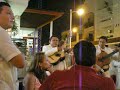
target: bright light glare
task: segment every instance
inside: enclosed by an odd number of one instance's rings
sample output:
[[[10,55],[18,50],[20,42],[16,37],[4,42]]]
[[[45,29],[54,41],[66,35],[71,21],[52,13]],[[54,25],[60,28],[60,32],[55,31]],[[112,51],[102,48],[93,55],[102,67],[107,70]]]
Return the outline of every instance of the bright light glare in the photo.
[[[84,9],[80,8],[82,9],[77,10],[77,14],[81,16],[84,14]]]
[[[78,27],[74,27],[72,31],[75,33],[76,33],[78,29],[76,28]]]

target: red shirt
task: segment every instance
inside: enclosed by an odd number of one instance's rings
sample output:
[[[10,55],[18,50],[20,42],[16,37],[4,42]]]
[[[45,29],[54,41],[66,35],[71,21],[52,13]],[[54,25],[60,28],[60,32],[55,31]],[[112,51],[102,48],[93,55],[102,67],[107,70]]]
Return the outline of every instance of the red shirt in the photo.
[[[47,79],[40,88],[40,90],[115,90],[115,86],[113,80],[110,78],[104,77],[97,74],[92,68],[84,66],[76,65],[77,66],[73,66],[70,70],[60,71],[55,71],[52,75],[47,78]]]

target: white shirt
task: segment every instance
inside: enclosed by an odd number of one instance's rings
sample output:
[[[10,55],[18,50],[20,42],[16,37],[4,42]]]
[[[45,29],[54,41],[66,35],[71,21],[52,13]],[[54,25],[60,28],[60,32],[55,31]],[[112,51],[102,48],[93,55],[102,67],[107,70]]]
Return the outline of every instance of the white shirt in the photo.
[[[120,62],[114,60],[111,62],[111,66],[109,70],[111,76],[112,75],[116,75],[116,89],[120,89]]]
[[[45,52],[45,55],[48,56],[52,55],[57,52],[58,52],[58,48],[56,47],[52,47],[50,44],[48,45],[43,46],[42,51]],[[55,65],[53,66],[52,71],[53,72],[56,70],[63,70],[67,67],[64,66],[66,66],[64,61],[59,62],[57,65]]]
[[[1,27],[0,28],[0,86],[3,86],[1,87],[0,88],[0,90],[7,90],[3,87],[7,87],[11,89],[8,90],[16,90],[16,86],[17,74],[17,68],[16,68],[10,63],[9,62],[11,59],[21,53],[13,43],[11,40],[11,39],[6,31]]]
[[[103,49],[98,45],[96,48],[96,55],[99,55],[101,52],[101,50],[105,51],[108,55],[110,53],[114,51],[110,48],[108,47],[106,47]]]
[[[56,47],[52,47],[50,44],[48,45],[43,46],[42,51],[45,52],[45,55],[49,56],[55,53],[56,52],[58,52],[58,48]]]
[[[114,49],[112,49],[108,47],[106,47],[103,49],[98,45],[96,48],[96,56],[100,54],[101,52],[101,50],[107,52],[105,53],[109,54],[114,51],[112,50]],[[112,60],[120,60],[120,56],[118,51],[117,53],[116,53],[110,57],[112,57]]]

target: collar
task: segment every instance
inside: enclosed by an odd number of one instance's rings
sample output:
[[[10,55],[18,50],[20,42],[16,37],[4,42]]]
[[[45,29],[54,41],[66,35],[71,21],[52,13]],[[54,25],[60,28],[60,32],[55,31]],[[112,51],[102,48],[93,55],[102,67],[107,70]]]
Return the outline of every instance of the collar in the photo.
[[[51,46],[53,45],[49,44],[50,47],[53,47]]]
[[[56,48],[51,46],[53,45],[50,44],[48,45],[53,48]],[[57,47],[57,46],[56,45],[56,47]]]
[[[103,49],[98,45],[99,50],[101,50],[105,51],[106,49],[106,47]]]
[[[0,26],[0,30],[5,30],[5,29]]]
[[[5,29],[0,26],[0,31],[7,33],[8,33]]]

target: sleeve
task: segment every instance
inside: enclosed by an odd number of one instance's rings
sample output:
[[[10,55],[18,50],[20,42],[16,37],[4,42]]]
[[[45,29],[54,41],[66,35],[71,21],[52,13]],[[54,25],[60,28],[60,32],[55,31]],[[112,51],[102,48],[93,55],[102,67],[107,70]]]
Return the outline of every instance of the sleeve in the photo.
[[[48,46],[43,46],[43,47],[42,51],[45,52],[45,55],[50,56],[54,54],[54,53],[58,51],[57,47],[52,48]]]
[[[114,55],[112,55],[111,59],[114,60],[118,61],[119,59],[120,61],[120,52],[115,53]],[[112,49],[108,49],[111,51],[109,52],[113,52],[115,50]]]
[[[112,60],[120,61],[120,52],[118,52],[112,56]]]
[[[1,57],[2,57],[7,61],[11,60],[11,59],[21,53],[19,50],[20,49],[16,49],[18,48],[14,45],[9,36],[6,32],[6,34],[4,33],[0,32],[1,33],[2,33],[2,35],[0,34],[0,53]]]
[[[115,70],[116,72],[116,68],[114,66],[114,62],[113,60],[110,64],[110,66],[109,71],[111,76],[114,75],[116,75]]]
[[[98,46],[96,46],[96,56],[98,56],[101,52]]]
[[[47,47],[45,46],[42,47],[42,52],[45,52],[47,49]]]

